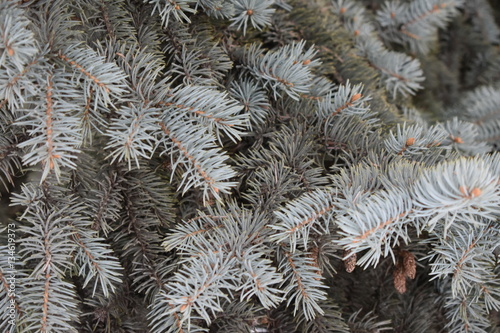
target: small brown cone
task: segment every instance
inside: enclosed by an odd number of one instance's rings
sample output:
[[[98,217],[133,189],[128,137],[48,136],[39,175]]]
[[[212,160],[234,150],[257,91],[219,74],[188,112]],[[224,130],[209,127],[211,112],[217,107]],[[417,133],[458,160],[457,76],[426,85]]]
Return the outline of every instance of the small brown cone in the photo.
[[[393,273],[393,280],[395,289],[401,294],[405,293],[406,291],[406,277],[402,266],[397,265]]]
[[[357,256],[356,253],[354,253],[348,258],[344,259],[344,265],[347,272],[350,273],[355,269],[357,260]],[[349,250],[344,250],[343,256],[345,257],[349,255],[352,252]]]
[[[351,98],[350,102],[352,103],[356,101],[362,97],[362,94],[360,93],[356,93],[358,94],[353,95]]]
[[[408,251],[402,251],[401,255],[403,259],[403,269],[405,277],[409,277],[410,279],[414,279],[416,275],[416,263],[414,255],[410,252]]]
[[[482,194],[482,190],[481,189],[476,187],[477,188],[474,188],[471,192],[471,196],[473,197],[477,197],[481,195]]]
[[[416,138],[412,137],[407,139],[405,144],[407,145],[405,146],[411,146],[415,144],[415,139]]]

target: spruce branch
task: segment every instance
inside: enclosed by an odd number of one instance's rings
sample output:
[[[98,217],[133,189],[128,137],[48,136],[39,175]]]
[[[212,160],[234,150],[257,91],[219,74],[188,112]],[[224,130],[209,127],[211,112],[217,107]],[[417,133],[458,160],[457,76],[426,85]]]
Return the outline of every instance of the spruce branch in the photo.
[[[275,9],[270,7],[276,2],[273,0],[264,0],[260,1],[256,0],[234,0],[234,17],[230,20],[233,21],[231,25],[236,27],[239,31],[243,26],[243,34],[246,34],[247,26],[249,23],[256,29],[261,30],[265,27],[271,25],[271,18],[275,11]]]
[[[243,110],[245,114],[248,114],[249,124],[249,129],[252,130],[252,127],[262,125],[270,113],[271,106],[265,93],[261,86],[255,81],[248,79],[244,79],[240,81],[233,81],[229,92],[232,97],[240,102],[243,106]]]
[[[241,269],[243,272],[243,283],[240,284],[241,295],[240,299],[242,300],[250,301],[254,295],[259,299],[260,303],[265,309],[269,309],[275,307],[282,302],[283,298],[282,294],[285,292],[278,288],[277,289],[278,284],[283,281],[282,275],[277,272],[275,267],[271,265],[271,260],[262,258],[262,254],[255,250],[254,250],[240,259],[241,265]]]
[[[459,152],[465,155],[476,155],[474,154],[489,152],[492,147],[482,138],[481,138],[479,125],[459,119],[455,117],[452,119],[447,121],[441,125],[448,135],[447,139],[442,143],[449,145]]]
[[[163,27],[169,26],[170,17],[173,17],[176,21],[189,23],[191,22],[188,16],[191,13],[195,13],[196,9],[192,7],[197,1],[195,0],[149,0],[149,4],[154,4],[152,14],[155,14],[157,10],[162,20]]]
[[[295,200],[288,202],[286,206],[274,212],[279,223],[268,225],[276,232],[269,238],[279,243],[286,241],[289,245],[292,253],[294,252],[297,246],[297,242],[302,239],[304,247],[307,251],[309,242],[309,236],[312,230],[316,234],[329,233],[329,223],[334,213],[330,212],[336,208],[335,199],[336,193],[322,190],[317,190],[313,192],[304,194]]]
[[[106,237],[112,228],[111,228],[110,224],[118,220],[120,216],[121,203],[123,199],[121,192],[123,190],[122,185],[123,179],[121,179],[115,174],[108,175],[110,176],[105,175],[102,180],[98,181],[98,188],[92,188],[88,196],[88,200],[87,204],[89,209],[92,213],[91,221],[92,221],[91,229],[101,231]]]
[[[215,252],[210,251],[189,264],[184,265],[171,279],[167,286],[168,294],[161,290],[156,298],[149,315],[152,321],[151,327],[153,332],[178,332],[182,330],[182,325],[186,323],[188,332],[191,327],[191,316],[200,317],[209,323],[217,312],[222,311],[221,304],[223,299],[229,300],[228,293],[235,289],[233,281],[237,279],[235,275],[234,259],[226,258],[221,251]],[[179,319],[178,324],[174,324],[178,315]]]
[[[145,105],[158,106],[170,93],[170,78],[165,76],[164,70],[165,66],[164,61],[159,54],[147,47],[142,47],[136,42],[131,44],[122,42],[116,42],[114,43],[108,42],[101,45],[102,49],[98,52],[114,60],[119,67],[127,76],[126,83],[128,87],[127,92],[133,92],[132,97],[134,101],[141,101]]]
[[[455,333],[462,333],[471,332],[486,333],[489,326],[489,321],[485,314],[485,310],[484,305],[474,299],[474,295],[470,294],[460,297],[453,297],[448,292],[445,296],[445,305],[447,322],[446,326],[449,331]]]
[[[437,40],[437,28],[444,28],[451,19],[458,14],[458,9],[464,5],[464,0],[421,0],[408,3],[400,3],[396,1],[389,1],[385,3],[383,9],[377,12],[377,21],[386,31],[382,36],[393,42],[407,45],[412,52],[419,52],[425,54],[429,52],[431,44]]]
[[[208,16],[213,17],[219,19],[225,19],[233,17],[235,14],[235,3],[231,0],[199,0],[198,3],[203,7]]]
[[[460,114],[465,116],[470,121],[478,125],[489,122],[489,121],[500,118],[500,114],[498,110],[500,103],[500,91],[493,86],[480,86],[480,87],[470,92],[460,101],[460,105],[458,106]]]
[[[367,102],[372,98],[363,95],[363,88],[362,84],[354,85],[353,86],[348,80],[345,85],[340,85],[335,93],[328,93],[318,104],[318,114],[321,119],[326,119],[340,114],[355,115],[365,118],[370,110],[368,103]]]
[[[497,244],[498,230],[495,230],[491,224],[477,229],[470,229],[464,232],[455,228],[451,233],[449,239],[440,239],[434,247],[429,257],[433,259],[431,266],[432,270],[430,274],[434,278],[444,278],[449,277],[451,280],[451,294],[454,298],[466,297],[472,289],[477,298],[488,298],[487,308],[492,309],[497,309],[500,305],[500,301],[498,293],[493,290],[499,282],[499,280],[494,271],[495,263],[493,252]],[[492,291],[486,286],[493,284]]]
[[[344,24],[348,30],[352,33],[352,37],[355,41],[360,55],[365,56],[372,66],[380,72],[381,80],[383,80],[388,91],[395,98],[397,94],[401,94],[405,96],[409,94],[413,95],[418,90],[423,88],[421,82],[425,80],[419,59],[413,59],[405,54],[397,52],[387,49],[376,32],[376,28],[365,13],[365,9],[352,1],[333,0],[333,11],[340,17],[344,19]],[[399,8],[398,2],[390,2],[390,3]],[[396,16],[396,11],[388,11]]]
[[[209,67],[209,61],[198,48],[190,49],[184,46],[181,53],[174,56],[174,62],[171,71],[175,79],[178,80],[182,78],[183,85],[188,86],[195,85],[202,86],[206,85],[207,86],[215,84],[216,81],[212,78],[212,72]]]
[[[313,78],[313,82],[309,94],[302,94],[300,97],[304,99],[309,100],[317,101],[318,105],[321,105],[321,102],[331,93],[335,91],[339,88],[331,81],[322,76],[317,76]]]
[[[187,86],[172,91],[169,99],[159,104],[164,107],[174,115],[184,115],[188,119],[195,119],[211,133],[215,134],[220,143],[222,143],[222,133],[235,142],[239,141],[246,126],[247,118],[246,114],[239,114],[242,108],[237,101],[228,97],[227,93],[223,93],[213,89],[200,86]]]
[[[17,170],[21,168],[21,164],[19,156],[19,152],[14,141],[16,139],[6,136],[0,135],[0,181],[3,185],[6,190],[7,190],[11,187],[9,186],[14,184],[14,177]],[[4,133],[8,135],[8,132]]]
[[[123,40],[134,41],[137,34],[136,29],[134,29],[132,14],[135,14],[132,8],[127,8],[128,6],[132,7],[134,5],[127,4],[120,0],[103,1],[101,0],[84,0],[72,5],[77,7],[75,14],[79,16],[79,20],[83,26],[85,31],[87,41],[90,45],[94,44],[97,40],[104,40],[108,38],[112,40]]]
[[[263,81],[265,86],[270,86],[274,94],[274,97],[280,96],[280,92],[282,91],[292,98],[298,100],[301,94],[308,94],[310,90],[311,84],[313,77],[310,68],[319,65],[320,61],[316,59],[311,59],[317,54],[313,46],[304,51],[305,41],[301,41],[283,47],[274,52],[270,51],[266,52],[262,49],[261,45],[253,44],[244,52],[243,61],[255,77]]]
[[[75,245],[71,240],[73,233],[69,224],[79,217],[79,208],[70,201],[65,205],[54,209],[45,202],[46,198],[39,189],[24,186],[22,195],[16,195],[13,203],[25,205],[29,205],[29,209],[24,212],[23,219],[25,224],[21,229],[27,235],[20,240],[20,248],[19,255],[23,257],[29,266],[33,267],[30,276],[27,276],[20,281],[25,283],[24,295],[21,305],[25,312],[25,316],[19,320],[27,330],[38,330],[42,332],[49,332],[55,330],[65,330],[71,332],[76,332],[74,322],[78,320],[78,312],[75,289],[73,285],[64,279],[71,266],[70,256],[75,251]]]
[[[380,130],[375,126],[373,122],[369,122],[369,119],[361,119],[356,116],[345,115],[326,123],[329,125],[324,127],[324,135],[326,140],[325,147],[334,157],[338,151],[346,152],[338,163],[338,165],[346,164],[351,165],[355,165],[368,155],[368,153],[374,151],[376,152],[378,148],[374,144],[374,142],[379,142],[381,137]]]
[[[110,293],[115,292],[115,285],[121,282],[121,275],[122,268],[116,257],[113,255],[112,251],[102,238],[97,237],[96,233],[88,231],[90,225],[90,221],[75,220],[71,225],[73,230],[72,241],[79,247],[75,254],[73,254],[74,260],[80,267],[78,274],[86,279],[83,281],[83,288],[94,279],[93,296],[98,286],[105,297],[109,297]]]
[[[160,139],[160,143],[163,147],[162,154],[170,154],[172,169],[172,177],[179,166],[182,171],[182,179],[178,188],[182,188],[184,194],[190,187],[202,187],[204,200],[207,200],[209,193],[216,198],[220,198],[219,192],[224,193],[228,193],[231,187],[235,186],[236,183],[227,181],[235,176],[235,172],[226,163],[227,155],[223,154],[215,144],[215,139],[206,133],[206,130],[195,123],[181,121],[182,113],[180,117],[167,114],[164,119],[160,124],[164,137]]]
[[[313,260],[304,253],[296,250],[294,254],[284,250],[280,262],[279,269],[283,274],[285,278],[281,284],[287,298],[287,306],[294,303],[294,315],[300,310],[303,314],[307,321],[313,319],[318,315],[323,315],[324,311],[320,306],[320,302],[326,299],[325,286],[321,282],[322,278],[319,274]]]
[[[486,162],[479,158],[462,158],[455,161],[444,162],[429,170],[424,171],[421,178],[416,184],[413,190],[414,202],[414,215],[426,218],[426,228],[431,232],[438,223],[444,223],[444,236],[446,231],[457,218],[473,226],[483,225],[482,219],[495,220],[499,210],[500,195],[497,176],[492,174]]]
[[[75,160],[80,151],[79,147],[82,141],[79,120],[74,113],[74,109],[79,107],[79,93],[71,88],[71,76],[59,70],[55,70],[46,74],[44,85],[44,94],[43,99],[37,102],[32,111],[19,118],[15,125],[28,127],[31,138],[19,144],[19,148],[28,148],[26,153],[23,157],[23,164],[34,165],[42,162],[43,170],[41,180],[46,179],[50,172],[54,171],[56,177],[60,177],[62,167],[76,168]]]
[[[26,16],[25,10],[19,7],[15,1],[11,0],[5,0],[0,5],[0,70],[10,65],[15,68],[20,72],[25,68],[38,51],[38,44],[33,33],[29,28],[30,22]]]
[[[0,71],[0,100],[5,100],[5,101],[11,110],[20,110],[24,104],[29,98],[40,94],[40,89],[34,77],[34,73],[41,70],[46,64],[44,58],[46,51],[44,50],[41,55],[39,54],[33,57],[31,61],[25,65],[22,70],[12,68],[11,64],[6,64],[5,68]]]
[[[404,156],[421,155],[425,154],[425,152],[432,148],[439,146],[446,141],[447,136],[448,136],[441,126],[433,126],[425,130],[418,124],[407,126],[404,123],[401,127],[398,123],[395,134],[391,130],[388,136],[384,141],[385,146],[389,152]]]
[[[379,70],[381,73],[382,78],[385,82],[388,91],[392,93],[393,98],[395,98],[398,92],[404,96],[408,94],[413,95],[419,90],[423,88],[421,84],[424,80],[423,72],[421,68],[420,61],[403,54],[391,51],[385,51],[381,52],[373,51],[368,56],[369,60],[373,67]]]
[[[344,237],[338,241],[338,244],[355,253],[359,253],[368,250],[357,261],[358,265],[366,267],[378,264],[381,257],[391,256],[395,262],[395,257],[393,247],[403,242],[409,244],[408,226],[412,220],[408,217],[411,210],[411,202],[408,193],[397,191],[378,192],[357,205],[355,210],[347,211],[347,215],[342,215],[337,218],[337,224],[341,230],[340,233]]]
[[[217,228],[221,228],[225,227],[223,223],[219,222],[220,219],[227,218],[227,216],[207,216],[203,214],[182,224],[177,226],[167,237],[162,244],[168,252],[176,248],[180,252],[194,248],[199,244],[204,244],[204,238],[211,238],[208,234],[212,233]]]
[[[97,55],[95,51],[82,45],[72,45],[59,51],[57,55],[64,65],[72,69],[74,74],[73,79],[78,84],[83,81],[82,89],[86,98],[90,95],[92,90],[95,103],[95,108],[97,104],[106,106],[113,105],[111,97],[117,97],[125,92],[125,85],[124,81],[125,75],[114,63],[105,62],[102,56]]]
[[[185,85],[196,85],[224,87],[221,83],[225,78],[228,71],[233,67],[233,63],[229,57],[227,52],[218,39],[214,38],[215,31],[210,25],[201,23],[194,31],[189,31],[185,30],[180,27],[180,31],[172,32],[172,39],[168,40],[169,44],[164,48],[172,50],[172,63],[170,72],[174,73],[174,80],[178,81],[182,80]],[[183,42],[181,46],[178,42],[177,37],[182,38]]]
[[[112,123],[106,134],[110,138],[106,148],[111,151],[107,158],[111,158],[111,163],[125,161],[128,163],[128,168],[132,169],[132,160],[138,169],[140,166],[139,158],[150,159],[155,150],[157,144],[155,132],[158,131],[157,126],[157,119],[160,114],[160,109],[149,106],[139,107],[133,105],[130,107],[123,107],[118,112],[119,118],[115,119]]]

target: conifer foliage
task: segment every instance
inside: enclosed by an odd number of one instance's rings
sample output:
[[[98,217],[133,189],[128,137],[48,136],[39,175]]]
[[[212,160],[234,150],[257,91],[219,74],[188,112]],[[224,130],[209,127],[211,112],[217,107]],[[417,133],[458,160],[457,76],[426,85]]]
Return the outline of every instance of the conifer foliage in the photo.
[[[487,0],[26,0],[0,0],[0,176],[2,200],[0,210],[0,332],[324,332],[353,333],[376,332],[497,332],[500,324],[500,59],[498,18]]]

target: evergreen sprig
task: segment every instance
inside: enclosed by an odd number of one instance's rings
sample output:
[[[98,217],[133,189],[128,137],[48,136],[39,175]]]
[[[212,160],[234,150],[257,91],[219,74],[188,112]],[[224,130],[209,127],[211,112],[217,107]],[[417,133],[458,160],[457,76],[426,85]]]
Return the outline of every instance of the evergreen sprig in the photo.
[[[500,50],[493,2],[452,0],[363,1],[359,0],[112,0],[26,1],[0,0],[0,179],[2,186],[0,213],[0,331],[5,332],[353,332],[491,332],[498,324],[500,305],[499,225],[500,208],[500,89]]]

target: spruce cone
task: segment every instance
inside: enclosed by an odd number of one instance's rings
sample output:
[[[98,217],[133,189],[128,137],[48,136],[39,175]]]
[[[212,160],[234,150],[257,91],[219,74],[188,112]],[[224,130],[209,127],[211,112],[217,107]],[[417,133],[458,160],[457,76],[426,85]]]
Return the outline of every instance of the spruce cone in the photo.
[[[348,258],[344,259],[344,265],[347,272],[350,273],[354,270],[356,265],[357,259],[357,254],[355,253]],[[351,252],[351,250],[344,250],[343,256],[345,257],[349,255]]]
[[[397,291],[401,294],[405,293],[406,291],[406,277],[403,266],[397,265],[393,273],[394,286]]]
[[[402,250],[401,255],[403,259],[403,268],[405,276],[411,278],[409,279],[414,279],[416,275],[416,263],[414,255],[411,252],[407,251],[403,251]]]

